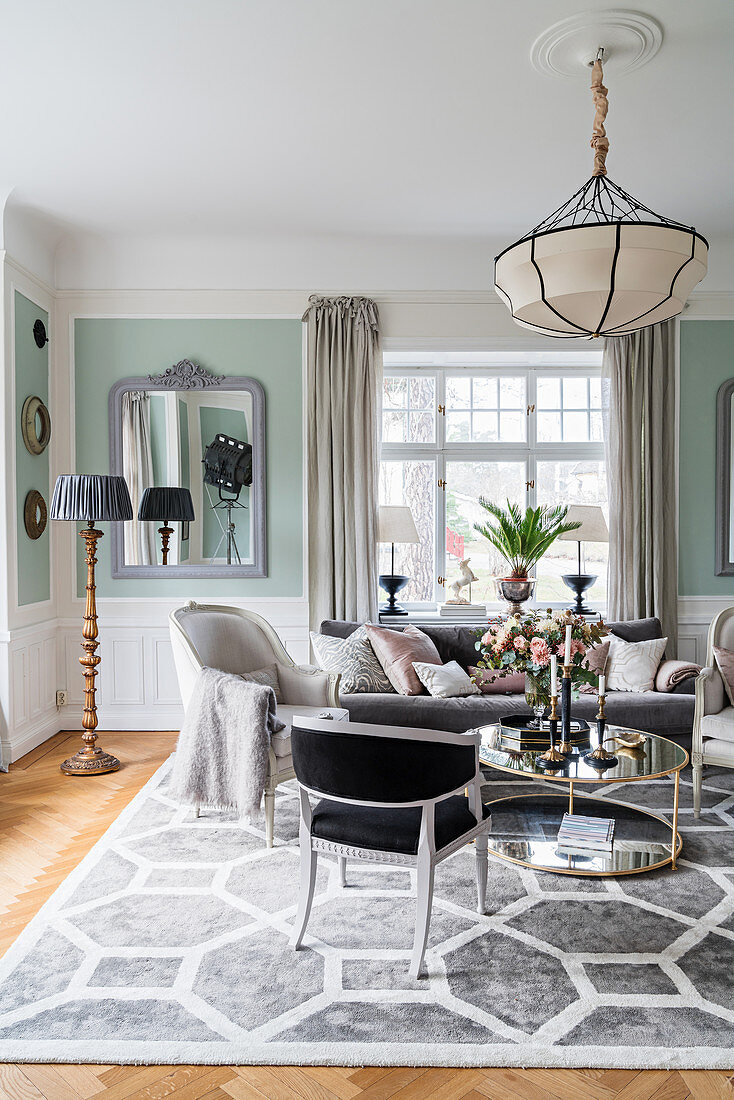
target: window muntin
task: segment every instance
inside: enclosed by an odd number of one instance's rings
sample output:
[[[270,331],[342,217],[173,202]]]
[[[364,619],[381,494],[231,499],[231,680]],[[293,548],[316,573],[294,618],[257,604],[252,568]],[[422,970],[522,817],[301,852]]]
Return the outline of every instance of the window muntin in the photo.
[[[485,443],[500,442],[524,442],[526,438],[526,380],[524,376],[475,375],[465,374],[447,374],[445,384],[446,395],[445,408],[446,427],[445,432],[446,442],[454,443],[467,442]]]
[[[381,503],[409,503],[421,536],[421,547],[395,547],[396,571],[415,577],[399,597],[407,604],[432,604],[445,600],[460,556],[468,557],[480,581],[471,587],[474,601],[498,603],[492,577],[505,571],[500,557],[473,529],[473,522],[487,519],[477,500],[483,494],[504,505],[508,494],[522,506],[556,502],[600,504],[606,511],[606,485],[601,420],[600,356],[577,357],[579,367],[523,366],[516,352],[504,357],[513,367],[503,367],[500,356],[485,358],[497,366],[483,367],[474,353],[400,354],[400,361],[412,364],[402,368],[388,352],[384,375],[388,393],[383,395],[383,413],[398,412],[405,427],[382,440],[382,462],[428,462],[434,474],[430,487],[425,466],[420,477],[391,477],[389,498],[384,473],[381,479]],[[562,574],[577,572],[576,542],[559,542],[539,565],[536,603],[567,605],[573,596],[562,582]],[[600,577],[588,595],[595,604],[606,598],[606,544],[585,544],[582,565]],[[411,415],[430,411],[434,418],[432,432],[409,427]],[[389,569],[390,547],[380,547],[380,570]],[[416,393],[415,377],[431,380],[428,388]],[[545,414],[544,431],[550,438],[541,438],[541,414]],[[509,414],[519,419],[501,421]],[[410,563],[417,558],[415,575]],[[435,580],[431,593],[429,573]],[[556,417],[549,432],[550,417]]]
[[[382,440],[386,443],[433,443],[436,438],[436,378],[428,374],[414,374],[399,376],[385,375],[383,383],[382,404]]]
[[[584,374],[566,375],[538,374],[536,403],[537,409],[537,442],[602,442],[601,384],[599,375]]]

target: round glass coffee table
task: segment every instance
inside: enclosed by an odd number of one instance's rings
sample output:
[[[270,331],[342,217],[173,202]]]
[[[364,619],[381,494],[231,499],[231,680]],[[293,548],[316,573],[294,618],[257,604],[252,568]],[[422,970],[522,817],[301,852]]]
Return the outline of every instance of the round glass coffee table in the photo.
[[[646,872],[669,864],[674,868],[683,844],[677,827],[681,771],[690,759],[685,749],[666,738],[607,724],[604,737],[605,746],[619,759],[615,766],[596,770],[577,750],[558,771],[549,772],[536,763],[544,749],[521,752],[504,744],[500,725],[481,726],[480,762],[487,767],[555,785],[564,792],[539,791],[500,798],[489,802],[492,818],[488,850],[498,857],[532,869],[581,876],[612,876]],[[605,786],[660,778],[674,775],[673,810],[672,823],[654,812],[609,798],[576,793],[576,784]],[[557,836],[564,812],[615,819],[612,853],[559,850]],[[639,748],[626,748],[616,740],[630,734],[641,736],[645,739]],[[592,729],[588,746],[581,746],[581,753],[598,745],[598,735]]]

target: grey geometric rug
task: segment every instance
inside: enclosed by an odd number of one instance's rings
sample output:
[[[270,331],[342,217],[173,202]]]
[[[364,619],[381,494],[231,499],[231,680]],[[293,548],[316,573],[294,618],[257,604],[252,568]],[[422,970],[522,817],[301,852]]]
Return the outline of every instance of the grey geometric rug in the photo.
[[[711,768],[706,779],[702,819],[693,823],[690,783],[682,787],[683,856],[677,869],[615,879],[586,879],[532,872],[490,860],[487,917],[475,913],[474,854],[465,849],[439,867],[428,955],[429,980],[411,982],[407,976],[414,917],[411,872],[349,864],[349,887],[340,889],[335,864],[323,859],[305,949],[296,954],[287,946],[298,890],[297,802],[292,790],[280,789],[276,810],[277,847],[268,852],[261,832],[216,812],[198,819],[167,797],[167,761],[23,933],[0,963],[0,1059],[10,1061],[129,1063],[559,1066],[726,1068],[734,1066],[734,773]],[[663,780],[618,788],[615,797],[670,811],[673,783]],[[491,782],[484,790],[488,798],[519,792],[518,783]]]

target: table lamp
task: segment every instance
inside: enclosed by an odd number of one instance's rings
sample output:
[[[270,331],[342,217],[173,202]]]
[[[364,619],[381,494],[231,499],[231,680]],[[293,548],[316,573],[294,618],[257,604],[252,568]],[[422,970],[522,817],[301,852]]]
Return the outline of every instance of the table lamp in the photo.
[[[391,543],[391,574],[379,575],[379,585],[388,595],[388,601],[379,608],[381,612],[393,615],[407,615],[408,611],[396,603],[395,595],[408,584],[410,577],[402,575],[396,575],[394,571],[395,559],[394,551],[395,543],[418,544],[420,540],[413,518],[411,510],[408,506],[380,506],[378,518],[378,543]]]
[[[609,534],[603,511],[600,506],[584,505],[570,505],[564,522],[578,522],[580,526],[559,536],[559,541],[576,541],[578,545],[578,574],[563,575],[562,578],[567,587],[576,593],[576,603],[572,609],[577,615],[594,614],[584,601],[584,592],[596,582],[598,576],[581,573],[581,542],[609,542]]]
[[[154,521],[163,520],[163,526],[158,529],[161,536],[162,554],[162,565],[168,565],[169,545],[170,537],[174,530],[169,524],[169,520],[177,522],[191,522],[195,519],[192,498],[189,489],[181,487],[162,486],[145,488],[139,507],[138,521]]]
[[[88,526],[79,533],[86,543],[86,563],[87,567],[86,602],[82,633],[83,654],[79,659],[83,669],[85,684],[85,699],[82,723],[84,731],[82,738],[84,747],[60,765],[62,772],[71,775],[93,775],[118,770],[120,761],[96,745],[97,710],[95,701],[97,668],[101,660],[96,651],[98,647],[98,635],[95,590],[96,545],[103,532],[94,526],[97,521],[124,521],[133,519],[132,506],[126,480],[121,476],[78,474],[64,474],[57,477],[50,509],[50,518],[54,520],[86,521]]]

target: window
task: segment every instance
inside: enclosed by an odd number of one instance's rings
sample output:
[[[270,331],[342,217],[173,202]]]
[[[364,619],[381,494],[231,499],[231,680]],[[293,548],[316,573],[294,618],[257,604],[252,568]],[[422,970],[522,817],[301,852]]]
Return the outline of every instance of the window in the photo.
[[[606,505],[607,497],[601,415],[600,357],[599,353],[542,354],[542,365],[534,365],[531,354],[502,356],[512,366],[491,365],[492,356],[437,355],[385,353],[382,413],[381,503],[410,505],[421,543],[395,546],[395,571],[412,579],[399,598],[410,604],[432,603],[446,598],[445,584],[455,577],[458,560],[468,557],[478,580],[471,588],[474,602],[496,602],[494,578],[503,575],[505,563],[473,525],[490,519],[478,501],[481,496],[503,505],[509,499],[524,507],[537,504],[578,503]],[[577,571],[577,542],[558,540],[537,567],[536,603],[566,605],[572,596],[561,577]],[[607,544],[583,544],[582,570],[599,575],[589,597],[600,605],[606,600]],[[391,571],[391,547],[380,546],[380,572]]]

